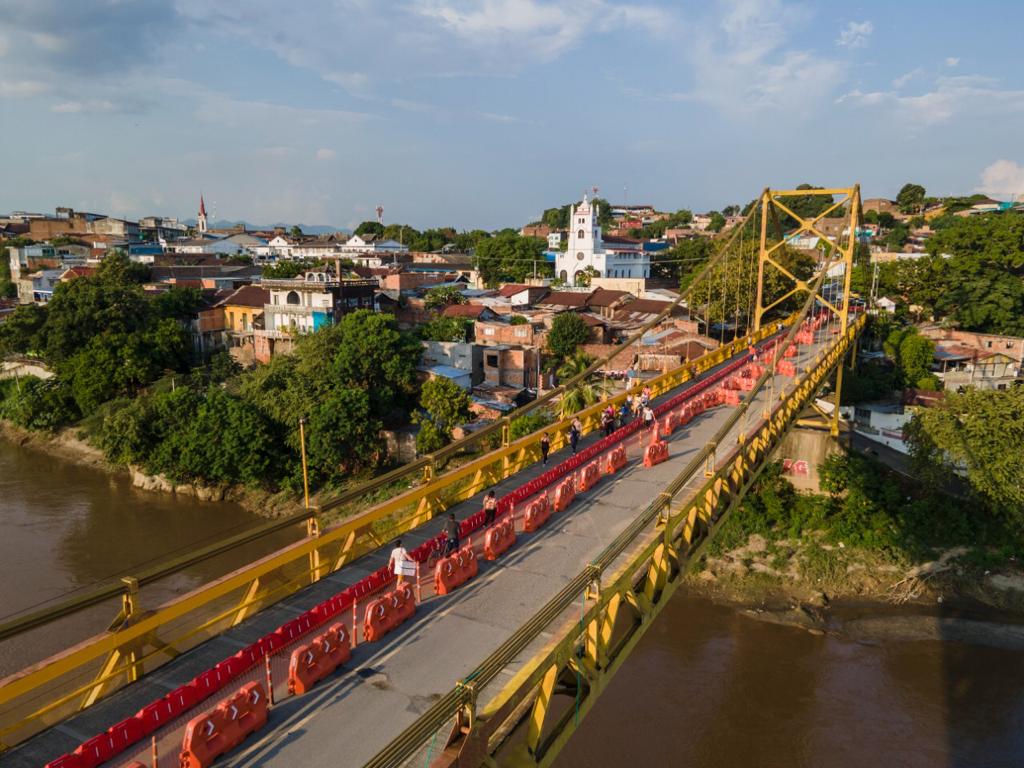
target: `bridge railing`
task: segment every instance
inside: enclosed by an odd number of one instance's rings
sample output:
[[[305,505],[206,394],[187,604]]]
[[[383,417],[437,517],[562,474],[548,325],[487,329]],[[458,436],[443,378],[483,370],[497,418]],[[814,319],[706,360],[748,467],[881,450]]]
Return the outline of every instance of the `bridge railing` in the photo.
[[[368,763],[373,768],[388,768],[416,764],[478,766],[489,760],[518,725],[525,721],[526,738],[516,740],[510,765],[546,765],[571,733],[677,586],[681,571],[706,539],[740,501],[799,412],[810,402],[830,371],[840,364],[866,320],[860,315],[816,357],[808,370],[802,371],[792,390],[781,392],[778,408],[716,457],[717,442],[729,433],[773,371],[768,371],[719,434],[609,546],[478,667]],[[518,659],[521,669],[499,693],[487,689],[502,669]],[[542,631],[555,638],[536,651]],[[480,703],[486,694],[492,694],[485,706]],[[694,491],[693,484],[698,478],[704,480]]]
[[[509,477],[540,459],[539,431],[467,462],[335,525],[197,589],[150,612],[142,611],[135,592],[126,597],[119,625],[0,683],[0,742],[12,745],[88,706],[198,644],[235,625],[262,608],[280,600],[388,542],[390,538],[421,525],[434,516]],[[645,382],[655,396],[667,392],[710,370],[770,335],[775,327],[767,327],[755,334],[734,340],[696,360]],[[627,397],[625,390],[578,413],[586,433],[599,428],[601,410],[611,404],[617,407]],[[547,426],[555,450],[565,444],[569,418]]]

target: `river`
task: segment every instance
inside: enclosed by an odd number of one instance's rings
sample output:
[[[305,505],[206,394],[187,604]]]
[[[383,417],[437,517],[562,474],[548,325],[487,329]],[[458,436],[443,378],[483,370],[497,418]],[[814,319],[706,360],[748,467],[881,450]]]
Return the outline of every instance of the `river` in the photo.
[[[963,768],[1024,765],[1024,655],[1020,651],[937,640],[847,639],[842,631],[816,636],[800,629],[757,621],[738,611],[681,592],[676,594],[637,646],[557,760],[559,768],[663,765],[725,768],[821,766],[859,768],[866,765]],[[5,533],[0,539],[0,615],[5,618],[257,524],[261,519],[230,503],[210,503],[133,489],[126,477],[110,475],[0,441],[0,506]],[[104,628],[117,610],[109,603],[0,645],[0,674],[7,674]],[[294,539],[299,531],[286,532],[199,565],[142,592],[144,608],[187,591]],[[871,616],[912,618],[920,609],[881,610],[871,607],[832,611],[839,627],[866,609]]]
[[[232,503],[215,503],[134,489],[126,476],[108,474],[0,440],[0,519],[4,529],[0,541],[0,621],[71,596],[98,583],[187,552],[213,540],[237,533],[261,522],[261,518]],[[0,643],[0,677],[105,629],[118,611],[118,603],[97,606],[55,625]],[[283,532],[195,566],[141,592],[142,608],[151,608],[294,540],[299,533]]]
[[[759,621],[731,608],[678,592],[646,633],[555,762],[557,768],[638,766],[683,766],[690,768],[795,768],[804,766],[906,768],[1016,768],[1024,764],[1024,655],[1018,650],[935,640],[845,639],[841,630],[844,618],[857,625],[865,610],[882,617],[869,623],[906,623],[923,609],[860,608],[834,611],[834,628],[821,637],[801,629]]]

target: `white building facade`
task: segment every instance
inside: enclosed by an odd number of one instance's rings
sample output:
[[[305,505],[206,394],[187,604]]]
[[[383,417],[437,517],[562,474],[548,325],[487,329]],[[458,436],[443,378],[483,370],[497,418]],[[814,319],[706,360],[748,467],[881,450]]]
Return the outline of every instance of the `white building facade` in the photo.
[[[556,276],[567,284],[574,286],[581,284],[579,277],[586,274],[596,277],[643,279],[650,277],[650,256],[643,251],[641,243],[623,238],[616,238],[605,244],[598,221],[599,206],[591,204],[585,194],[583,200],[578,206],[573,206],[570,211],[567,250],[556,255]]]

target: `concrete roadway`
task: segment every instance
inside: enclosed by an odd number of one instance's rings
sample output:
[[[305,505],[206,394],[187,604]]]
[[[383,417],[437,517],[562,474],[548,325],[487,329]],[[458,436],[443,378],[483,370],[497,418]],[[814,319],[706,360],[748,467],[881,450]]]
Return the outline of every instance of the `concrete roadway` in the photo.
[[[217,764],[228,766],[351,766],[363,764],[489,654],[554,595],[635,518],[636,514],[702,449],[733,411],[724,405],[703,414],[671,437],[669,461],[645,470],[639,459],[640,439],[630,438],[630,465],[623,471],[601,482],[535,534],[521,534],[515,547],[493,564],[482,560],[480,576],[448,596],[425,600],[414,619],[379,642],[358,645],[344,671],[320,683],[310,694],[281,701],[271,713],[271,727]],[[0,757],[0,767],[39,766],[134,712],[228,655],[386,563],[387,551],[383,549],[370,554],[182,656],[142,680]],[[402,537],[409,549],[436,534],[444,520],[437,519]],[[496,486],[499,497],[542,472],[538,464]],[[480,508],[482,495],[453,509],[461,519]],[[747,432],[759,421],[765,395],[751,411]],[[792,381],[787,377],[777,377],[775,392]],[[553,465],[568,455],[568,449],[551,456]],[[723,445],[735,445],[739,424]],[[584,446],[600,438],[596,433],[581,441]],[[508,670],[491,685],[504,684]],[[798,361],[814,354],[805,347]]]

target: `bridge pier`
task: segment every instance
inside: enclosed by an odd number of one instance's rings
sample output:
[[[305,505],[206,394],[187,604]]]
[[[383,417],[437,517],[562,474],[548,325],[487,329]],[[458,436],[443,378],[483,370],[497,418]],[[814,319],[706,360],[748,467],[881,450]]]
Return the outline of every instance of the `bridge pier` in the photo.
[[[842,450],[843,433],[837,438],[832,436],[828,429],[816,428],[794,425],[775,449],[770,460],[783,462],[783,474],[797,490],[821,493],[819,466],[829,456]]]

